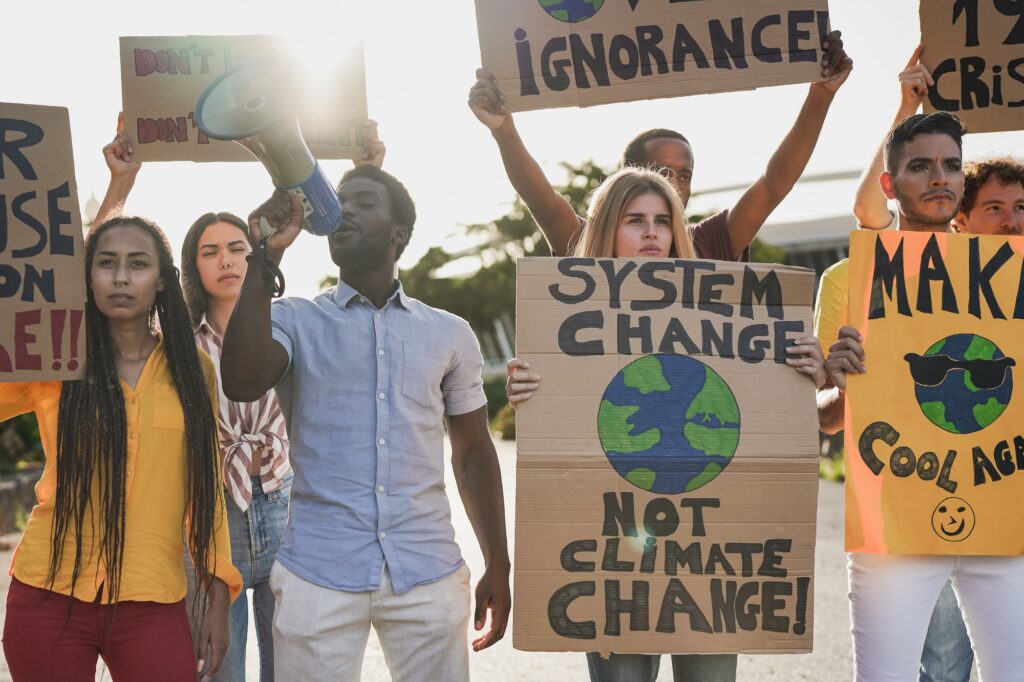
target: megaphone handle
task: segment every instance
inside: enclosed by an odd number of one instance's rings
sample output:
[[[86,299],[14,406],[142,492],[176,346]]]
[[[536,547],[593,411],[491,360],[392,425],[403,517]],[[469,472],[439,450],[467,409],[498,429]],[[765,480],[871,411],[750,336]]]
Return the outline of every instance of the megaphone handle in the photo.
[[[285,282],[283,274],[279,267],[266,257],[267,237],[262,237],[255,250],[246,255],[249,265],[259,267],[264,285],[265,290],[274,298],[279,298],[283,295],[285,288]],[[261,217],[261,229],[265,221]]]

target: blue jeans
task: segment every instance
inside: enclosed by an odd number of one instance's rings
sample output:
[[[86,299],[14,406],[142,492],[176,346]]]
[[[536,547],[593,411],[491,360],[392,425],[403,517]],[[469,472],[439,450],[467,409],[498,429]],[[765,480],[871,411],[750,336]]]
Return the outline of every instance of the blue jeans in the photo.
[[[922,655],[919,682],[968,682],[973,660],[973,652],[964,621],[951,584],[947,582],[938,599],[930,621]]]
[[[613,654],[606,659],[596,652],[586,653],[591,682],[655,682],[660,668],[661,655],[627,654]],[[736,682],[737,655],[733,654],[677,654],[672,656],[673,678],[675,682]]]
[[[243,592],[230,607],[230,644],[221,668],[213,678],[205,678],[213,682],[246,682],[246,646],[248,630],[248,602],[245,591],[253,590],[253,613],[260,657],[260,682],[272,682],[274,678],[274,663],[272,629],[275,601],[269,585],[270,571],[275,559],[287,523],[292,477],[284,479],[282,487],[269,493],[263,493],[259,477],[252,477],[253,496],[249,507],[243,514],[229,496],[225,495],[233,563],[243,577]],[[193,617],[192,601],[195,591],[195,580],[191,562],[185,559],[186,573],[189,580],[189,619]],[[193,623],[193,637],[199,628]]]

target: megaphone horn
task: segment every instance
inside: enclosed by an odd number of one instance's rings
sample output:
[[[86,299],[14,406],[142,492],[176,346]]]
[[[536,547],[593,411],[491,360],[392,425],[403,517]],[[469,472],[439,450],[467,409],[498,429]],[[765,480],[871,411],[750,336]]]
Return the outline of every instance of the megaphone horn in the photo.
[[[293,85],[295,79],[288,62],[281,58],[273,57],[245,63],[221,75],[206,88],[195,106],[195,123],[208,137],[219,140],[232,140],[246,148],[265,166],[277,188],[299,197],[302,201],[305,215],[304,228],[313,234],[328,235],[337,230],[341,223],[342,209],[333,187],[302,137],[294,107],[299,99]]]

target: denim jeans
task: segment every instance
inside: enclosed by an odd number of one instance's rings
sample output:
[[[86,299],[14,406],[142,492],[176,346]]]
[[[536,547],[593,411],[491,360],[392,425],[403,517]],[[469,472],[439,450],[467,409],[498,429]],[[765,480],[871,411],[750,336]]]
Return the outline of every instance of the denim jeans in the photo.
[[[245,591],[253,590],[253,614],[260,658],[260,682],[272,682],[274,678],[274,665],[272,627],[275,601],[269,585],[270,573],[287,523],[292,477],[288,476],[278,490],[264,494],[259,477],[252,477],[253,496],[249,507],[243,514],[229,496],[225,495],[233,563],[243,577],[243,592],[230,607],[230,644],[221,668],[213,678],[205,678],[213,682],[246,682],[246,648],[248,629],[248,602]],[[185,564],[189,585],[188,608],[190,621],[193,616],[192,602],[195,592],[195,580],[191,562],[186,559]],[[198,632],[198,625],[193,624],[193,638]]]
[[[931,617],[922,655],[919,682],[969,682],[973,658],[973,653],[963,617],[950,582],[947,582],[940,595]]]
[[[613,654],[606,659],[596,652],[587,653],[587,659],[591,682],[655,682],[660,668],[661,655],[627,654]],[[673,676],[674,682],[736,682],[737,657],[735,654],[711,654],[707,655],[693,654],[685,655],[677,654],[672,656]]]

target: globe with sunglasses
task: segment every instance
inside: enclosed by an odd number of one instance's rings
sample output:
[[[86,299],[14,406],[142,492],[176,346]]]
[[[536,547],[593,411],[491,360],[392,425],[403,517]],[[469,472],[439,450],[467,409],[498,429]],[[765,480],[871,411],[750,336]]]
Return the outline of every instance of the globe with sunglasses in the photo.
[[[982,430],[998,419],[1008,405],[1012,392],[1012,369],[1016,360],[1007,356],[991,341],[979,335],[963,333],[949,336],[936,342],[922,355],[910,353],[904,356],[914,383],[917,402],[927,419],[937,426],[951,433],[968,434]]]

